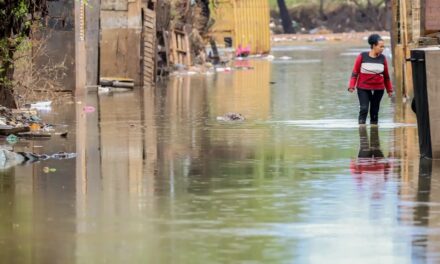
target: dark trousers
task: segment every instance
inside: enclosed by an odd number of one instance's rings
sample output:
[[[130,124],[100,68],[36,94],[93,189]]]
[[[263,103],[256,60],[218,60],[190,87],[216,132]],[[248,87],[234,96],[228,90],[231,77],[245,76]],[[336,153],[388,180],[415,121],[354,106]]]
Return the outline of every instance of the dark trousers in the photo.
[[[384,156],[381,150],[380,143],[379,135],[379,131],[377,126],[371,126],[370,129],[370,140],[369,140],[366,127],[364,126],[360,126],[359,129],[360,147],[358,155],[359,158],[383,158]]]
[[[370,111],[370,124],[378,124],[378,115],[380,106],[380,102],[384,94],[384,90],[375,90],[357,89],[358,96],[360,105],[359,118],[359,124],[365,124],[367,117],[369,109]]]

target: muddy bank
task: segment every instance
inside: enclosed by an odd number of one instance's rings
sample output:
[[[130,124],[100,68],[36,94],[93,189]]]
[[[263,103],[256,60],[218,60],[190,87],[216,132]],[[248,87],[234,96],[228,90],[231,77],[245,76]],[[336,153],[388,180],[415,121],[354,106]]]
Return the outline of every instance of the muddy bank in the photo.
[[[319,5],[303,5],[290,8],[289,11],[290,16],[293,21],[292,24],[296,32],[301,33],[338,33],[356,31],[356,32],[369,31],[381,31],[387,29],[387,10],[385,5],[378,6],[374,5],[359,6],[352,3],[345,3],[338,5],[325,8],[323,14],[320,13]],[[278,34],[283,33],[283,31],[278,10],[272,10],[271,15],[272,21],[271,26],[273,33]]]

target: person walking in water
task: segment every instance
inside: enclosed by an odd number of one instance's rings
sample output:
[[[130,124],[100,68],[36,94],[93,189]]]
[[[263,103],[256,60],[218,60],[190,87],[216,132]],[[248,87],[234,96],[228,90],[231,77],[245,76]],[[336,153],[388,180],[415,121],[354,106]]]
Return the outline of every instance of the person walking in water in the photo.
[[[371,49],[369,52],[363,52],[357,56],[354,65],[351,78],[350,79],[348,91],[353,93],[357,87],[357,93],[360,105],[360,108],[358,120],[359,124],[365,124],[369,110],[370,113],[370,124],[374,125],[378,124],[378,117],[381,98],[382,100],[385,88],[390,98],[392,96],[393,90],[389,75],[388,67],[386,58],[382,53],[384,49],[384,42],[378,34],[373,34],[368,37],[368,42]]]

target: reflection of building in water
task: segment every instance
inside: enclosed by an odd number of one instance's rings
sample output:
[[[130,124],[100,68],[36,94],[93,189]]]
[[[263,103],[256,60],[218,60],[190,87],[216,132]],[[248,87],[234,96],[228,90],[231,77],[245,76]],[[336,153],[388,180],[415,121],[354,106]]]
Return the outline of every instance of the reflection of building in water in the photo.
[[[412,184],[412,182],[417,182],[416,176],[418,173],[419,154],[417,128],[415,127],[398,127],[393,130],[393,152],[392,154],[395,159],[399,159],[401,161],[395,166],[396,173],[400,176],[401,180],[404,184],[401,186],[406,187]],[[395,109],[394,121],[398,123],[408,123],[412,124],[416,123],[415,115],[412,111],[409,104],[405,105],[401,101],[397,101]],[[401,199],[406,200],[411,194],[411,188],[401,188]]]
[[[161,176],[157,185],[167,189],[162,191],[174,191],[173,183],[183,179],[189,175],[191,168],[194,168],[196,162],[200,165],[199,161],[204,155],[204,148],[207,147],[206,140],[207,131],[203,127],[208,118],[206,80],[202,78],[201,79],[183,78],[172,78],[168,84],[166,89],[166,94],[162,97],[164,100],[163,105],[159,105],[158,111],[165,122],[159,131],[161,137],[158,143],[159,153],[159,171]],[[182,184],[174,184],[177,186],[182,186]]]
[[[435,263],[438,261],[431,261],[438,259],[438,253],[440,250],[440,235],[436,231],[440,223],[440,216],[438,213],[437,206],[440,202],[440,191],[436,188],[435,184],[440,177],[440,165],[439,161],[427,160],[421,159],[418,174],[413,176],[418,179],[413,179],[416,184],[409,186],[403,186],[410,190],[404,195],[412,197],[408,200],[409,204],[400,206],[399,211],[403,214],[399,217],[401,224],[412,225],[419,228],[412,229],[412,235],[413,239],[411,245],[412,252],[411,253],[412,258],[418,263]]]
[[[242,114],[248,119],[261,119],[265,120],[269,117],[271,109],[271,92],[270,94],[271,63],[267,61],[257,61],[250,63],[255,68],[251,70],[236,71],[232,74],[224,73],[216,76],[216,88],[211,96],[214,97],[212,101],[212,105],[210,110],[212,115],[217,116],[222,115],[228,112],[237,112]]]
[[[78,235],[76,248],[77,262],[92,261],[98,262],[103,259],[95,259],[101,254],[97,252],[113,251],[113,255],[121,258],[125,255],[127,248],[115,246],[122,233],[126,234],[130,224],[130,219],[136,219],[146,212],[144,196],[147,192],[143,177],[143,135],[141,99],[136,91],[127,93],[117,93],[110,95],[99,95],[98,98],[93,98],[96,94],[88,95],[87,103],[98,107],[94,113],[84,113],[81,105],[78,109],[77,122],[77,146],[78,152],[76,181],[77,179],[76,205],[78,234],[98,234],[95,238],[86,237]],[[139,258],[139,251],[133,251],[130,260],[135,260]],[[144,229],[140,227],[139,232],[146,233]],[[108,239],[102,238],[105,233]],[[108,259],[106,261],[115,261]]]
[[[418,175],[418,167],[419,153],[417,132],[417,128],[409,127],[401,127],[393,129],[394,139],[394,147],[393,156],[398,159],[402,160],[397,169],[398,174],[404,182],[409,182],[414,179],[414,175]],[[394,122],[403,123],[416,124],[416,117],[410,107],[410,104],[403,103],[402,100],[397,100],[395,109]],[[409,189],[402,189],[403,195]]]

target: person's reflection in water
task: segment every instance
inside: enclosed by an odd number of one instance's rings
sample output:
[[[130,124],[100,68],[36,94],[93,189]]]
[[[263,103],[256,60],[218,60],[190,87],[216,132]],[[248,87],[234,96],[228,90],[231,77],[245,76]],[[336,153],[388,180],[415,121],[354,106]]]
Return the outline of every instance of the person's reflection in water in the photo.
[[[359,126],[360,148],[357,159],[352,160],[350,167],[352,175],[353,175],[359,185],[362,185],[364,181],[372,181],[374,185],[382,183],[387,180],[390,169],[390,163],[387,158],[385,158],[380,146],[378,126],[371,126],[370,129],[370,140],[369,140],[366,126]],[[380,192],[375,192],[372,198],[377,199],[381,197]],[[369,176],[374,176],[374,178],[370,180]]]

